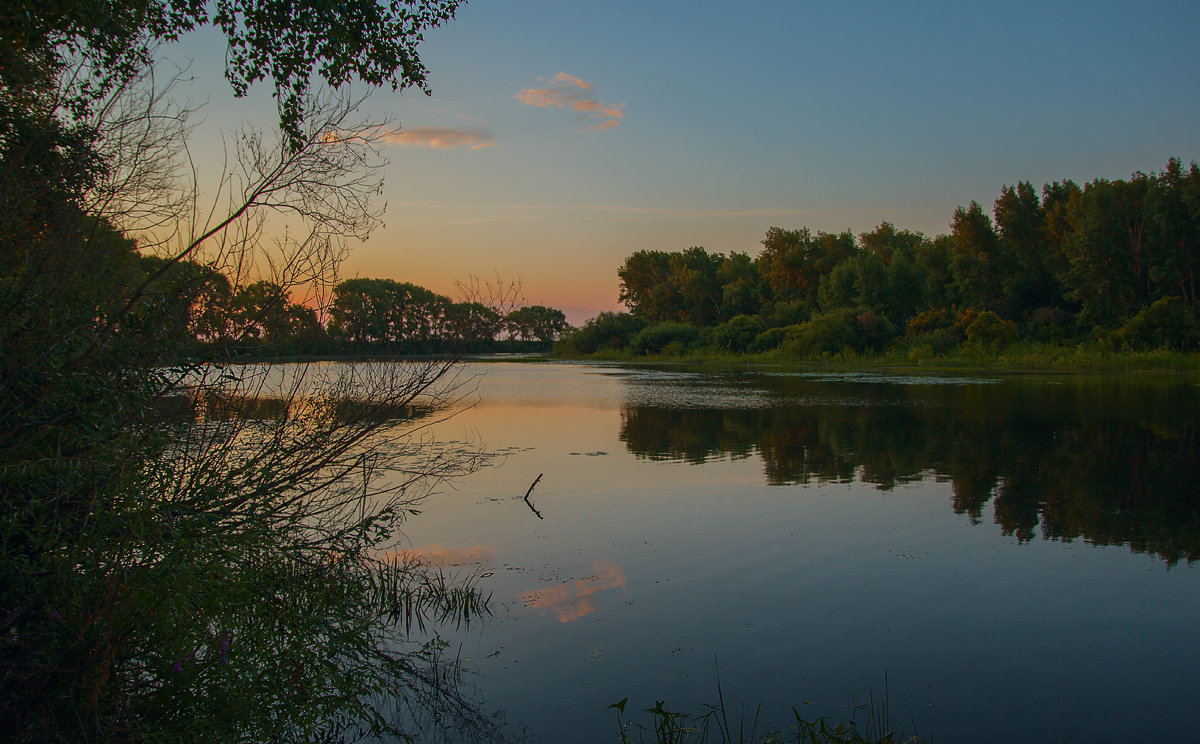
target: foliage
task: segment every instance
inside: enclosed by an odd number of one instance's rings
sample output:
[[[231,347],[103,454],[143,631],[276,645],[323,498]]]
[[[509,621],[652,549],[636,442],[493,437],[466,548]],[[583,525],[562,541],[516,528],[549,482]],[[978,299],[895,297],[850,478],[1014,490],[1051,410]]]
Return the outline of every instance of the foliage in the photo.
[[[366,236],[379,217],[369,198],[379,190],[378,125],[355,120],[355,100],[307,92],[312,71],[333,84],[355,76],[371,81],[422,86],[425,72],[412,52],[422,30],[446,19],[456,3],[352,3],[340,6],[118,2],[22,6],[0,18],[0,358],[0,730],[11,741],[175,741],[328,740],[420,730],[390,713],[398,698],[413,716],[456,714],[479,720],[438,677],[436,626],[475,619],[488,605],[472,584],[387,555],[398,528],[430,486],[484,462],[468,444],[432,452],[419,437],[460,395],[452,359],[383,367],[229,367],[220,357],[240,344],[312,342],[324,332],[316,312],[348,240]],[[266,73],[274,76],[285,131],[275,136],[249,130],[229,135],[232,161],[214,190],[187,179],[187,110],[173,103],[147,66],[150,45],[206,23],[224,27],[231,40],[230,75],[239,93]],[[295,229],[263,240],[266,222],[276,217]],[[201,193],[219,193],[212,205],[197,203]]]
[[[1200,324],[1193,310],[1179,298],[1165,296],[1145,308],[1127,322],[1116,334],[1119,342],[1124,347],[1137,350],[1168,349],[1183,351],[1194,351],[1200,349]]]
[[[664,353],[682,354],[700,341],[701,334],[699,329],[690,324],[674,322],[659,322],[644,327],[629,341],[628,346],[633,353],[642,355]]]
[[[753,274],[745,265],[745,260],[732,259],[732,263],[720,254],[710,254],[701,247],[693,247],[681,252],[639,251],[630,256],[618,272],[620,283],[619,300],[628,306],[633,314],[651,321],[677,321],[707,326],[720,318],[724,308],[752,304],[754,295]],[[730,296],[727,300],[723,278],[730,282]]]
[[[784,351],[791,356],[818,356],[838,353],[847,350],[858,352],[869,350],[877,351],[895,336],[894,326],[884,317],[872,311],[863,309],[840,308],[829,312],[816,315],[809,321],[800,325],[794,338],[784,346]]]
[[[1003,187],[989,214],[978,201],[955,210],[949,234],[931,238],[884,223],[858,236],[771,227],[756,258],[739,253],[709,255],[699,247],[680,252],[638,251],[621,266],[621,298],[636,316],[653,321],[686,321],[701,327],[711,353],[766,351],[784,339],[775,332],[756,342],[729,336],[734,317],[759,318],[767,329],[804,325],[788,352],[800,356],[887,349],[895,328],[905,328],[907,342],[941,353],[968,341],[967,329],[986,312],[974,333],[973,348],[998,350],[1020,338],[1071,345],[1094,338],[1139,349],[1151,344],[1174,348],[1192,348],[1188,324],[1164,319],[1155,332],[1147,329],[1154,314],[1132,321],[1160,299],[1177,298],[1194,316],[1200,260],[1200,167],[1171,158],[1161,173],[1135,173],[1127,180],[1096,180],[1081,187],[1070,181],[1045,184],[1040,193],[1027,180]],[[1143,339],[1139,333],[1184,334],[1177,338]],[[1132,335],[1110,330],[1134,322]]]
[[[984,311],[977,314],[965,330],[967,345],[973,348],[986,348],[994,350],[1000,350],[1016,342],[1017,338],[1017,331],[1014,323],[1002,319],[991,311]]]
[[[245,96],[252,84],[270,77],[279,104],[281,125],[293,145],[301,138],[307,98],[315,78],[335,87],[356,79],[373,86],[388,85],[394,90],[416,86],[428,93],[426,69],[416,50],[424,31],[451,20],[461,0],[354,0],[334,6],[318,3],[274,3],[263,0],[241,0],[213,4],[199,0],[69,0],[48,5],[21,0],[0,20],[0,85],[15,90],[26,90],[64,72],[74,59],[82,58],[89,74],[71,82],[78,87],[69,103],[76,115],[94,106],[111,87],[140,74],[149,63],[155,43],[176,41],[186,32],[209,26],[219,29],[227,39],[226,74],[236,96]]]
[[[738,315],[712,329],[712,346],[726,351],[745,352],[753,349],[758,338],[766,330],[764,321],[758,316]]]
[[[850,232],[835,234],[819,232],[815,235],[806,228],[798,230],[786,230],[774,227],[769,229],[763,241],[763,249],[757,260],[760,272],[768,282],[776,298],[798,301],[810,309],[816,305],[819,280],[859,250]]]
[[[752,346],[752,350],[758,352],[769,351],[779,346],[785,339],[787,332],[786,328],[777,327],[768,329],[759,334],[755,338]]]
[[[848,720],[831,723],[824,717],[808,720],[795,707],[791,708],[793,722],[787,731],[758,732],[760,708],[756,710],[748,731],[744,713],[733,726],[718,680],[716,704],[707,704],[703,713],[686,713],[669,709],[664,701],[656,701],[654,706],[640,712],[649,714],[650,726],[637,721],[625,719],[628,697],[609,705],[608,709],[615,711],[619,741],[623,744],[634,744],[648,740],[657,744],[787,744],[895,744],[919,744],[921,740],[916,737],[894,732],[889,719],[889,702],[885,691],[884,698],[877,703],[872,695],[868,703],[854,706],[854,717]],[[861,728],[855,719],[862,714],[866,719]]]
[[[555,348],[567,354],[579,355],[592,354],[602,350],[617,350],[628,346],[635,335],[648,324],[642,317],[626,313],[601,312],[578,329],[564,337]]]
[[[800,325],[799,336],[785,346],[785,351],[791,355],[804,356],[836,353],[848,348],[855,348],[859,343],[855,311],[848,308],[841,308],[829,312],[815,315],[812,319]]]
[[[562,310],[543,306],[533,305],[517,308],[508,313],[504,320],[504,324],[511,338],[527,341],[534,341],[545,344],[551,343],[571,329]]]

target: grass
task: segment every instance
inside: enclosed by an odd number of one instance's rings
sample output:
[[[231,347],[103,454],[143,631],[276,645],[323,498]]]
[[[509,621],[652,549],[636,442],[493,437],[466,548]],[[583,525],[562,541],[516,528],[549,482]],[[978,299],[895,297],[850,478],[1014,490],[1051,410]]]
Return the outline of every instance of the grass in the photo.
[[[789,355],[780,350],[744,354],[700,350],[683,355],[652,355],[636,356],[625,350],[608,350],[585,357],[591,360],[648,363],[681,363],[717,367],[726,367],[767,364],[786,368],[856,370],[952,371],[1019,372],[1141,372],[1200,373],[1200,353],[1165,350],[1139,351],[1108,349],[1098,345],[1061,346],[1026,341],[1001,350],[958,348],[939,354],[929,348],[895,349],[872,354],[848,351],[817,356],[799,357]]]
[[[621,744],[805,744],[922,744],[915,734],[907,735],[902,727],[897,731],[891,724],[886,673],[882,700],[877,701],[872,692],[867,703],[853,705],[853,717],[848,721],[831,722],[827,718],[805,719],[795,707],[789,709],[794,719],[786,730],[758,732],[761,705],[757,707],[748,727],[744,712],[737,716],[736,727],[730,720],[718,675],[716,704],[706,705],[703,713],[686,713],[669,710],[664,701],[656,701],[654,706],[640,711],[649,715],[649,724],[626,718],[627,698],[607,706],[616,713],[618,733]],[[861,714],[864,718],[861,727],[856,721]]]

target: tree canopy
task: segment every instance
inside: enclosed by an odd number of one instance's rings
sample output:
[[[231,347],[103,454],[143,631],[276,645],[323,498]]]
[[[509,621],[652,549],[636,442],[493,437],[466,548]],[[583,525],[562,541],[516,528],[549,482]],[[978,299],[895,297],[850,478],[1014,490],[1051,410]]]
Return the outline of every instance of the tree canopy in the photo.
[[[452,19],[461,0],[348,0],[334,4],[261,0],[74,0],[48,3],[17,0],[15,7],[0,16],[0,83],[14,92],[38,87],[74,60],[83,59],[89,71],[72,103],[76,111],[85,108],[109,87],[136,74],[148,64],[156,43],[177,41],[182,34],[204,26],[218,28],[227,39],[226,74],[236,96],[245,96],[252,84],[270,78],[279,104],[281,126],[293,137],[299,136],[305,100],[314,78],[335,87],[354,80],[395,89],[417,87],[428,92],[427,71],[416,50],[424,32]]]
[[[990,211],[976,201],[954,210],[948,234],[930,237],[886,223],[859,235],[771,227],[757,256],[710,254],[698,246],[681,251],[642,250],[629,256],[618,271],[621,302],[643,323],[682,323],[713,330],[704,343],[719,350],[765,350],[784,344],[801,354],[880,348],[898,337],[920,349],[963,344],[990,347],[1019,338],[1043,340],[1106,338],[1119,345],[1193,349],[1197,322],[1197,271],[1200,267],[1200,167],[1171,158],[1161,172],[1135,173],[1128,180],[1095,180],[1081,187],[1070,181],[1047,184],[1038,192],[1029,181],[1002,188]],[[676,326],[645,330],[647,334],[681,333]],[[751,343],[742,338],[760,324],[762,329]]]

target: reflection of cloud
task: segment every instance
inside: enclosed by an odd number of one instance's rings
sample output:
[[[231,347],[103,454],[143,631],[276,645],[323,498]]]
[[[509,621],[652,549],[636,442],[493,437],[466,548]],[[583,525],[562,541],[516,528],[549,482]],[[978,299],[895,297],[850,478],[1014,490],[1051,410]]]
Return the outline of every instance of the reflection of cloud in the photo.
[[[551,611],[559,622],[572,622],[597,611],[593,596],[603,590],[626,586],[625,572],[618,566],[594,561],[591,565],[594,575],[589,577],[548,587],[543,589],[525,592],[518,597],[526,606]]]
[[[436,149],[445,149],[463,147],[475,150],[496,145],[494,135],[488,130],[477,127],[435,127],[431,126],[396,130],[382,135],[382,141],[392,145],[425,147]]]
[[[415,560],[430,566],[443,567],[469,565],[481,565],[495,556],[498,551],[494,548],[483,546],[475,546],[468,548],[453,548],[438,544],[432,546],[403,550],[392,551],[384,555],[384,560],[395,560],[407,562]]]
[[[513,96],[524,105],[539,107],[569,108],[576,113],[578,119],[593,122],[586,129],[594,131],[612,129],[619,125],[623,116],[624,104],[605,103],[593,97],[594,84],[568,74],[560,72],[548,81],[539,77],[539,82],[545,83],[547,87],[522,89]]]

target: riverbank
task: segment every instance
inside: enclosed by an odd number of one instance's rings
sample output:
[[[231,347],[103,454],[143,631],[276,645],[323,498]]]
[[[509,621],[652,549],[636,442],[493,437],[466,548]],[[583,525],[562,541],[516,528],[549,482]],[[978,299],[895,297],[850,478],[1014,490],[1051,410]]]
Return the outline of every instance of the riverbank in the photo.
[[[829,370],[882,370],[935,372],[948,371],[962,372],[1027,373],[1127,372],[1200,374],[1200,353],[1165,350],[1141,351],[1115,350],[1081,344],[1073,347],[1030,343],[1017,344],[1001,350],[959,348],[938,354],[931,348],[918,348],[869,354],[846,351],[818,356],[798,357],[779,350],[757,353],[712,353],[711,349],[693,353],[637,355],[627,350],[604,350],[588,355],[555,354],[553,358],[644,363],[682,363],[710,368],[751,365],[769,365],[790,368]]]

